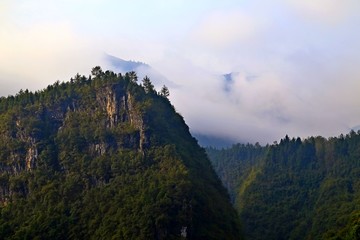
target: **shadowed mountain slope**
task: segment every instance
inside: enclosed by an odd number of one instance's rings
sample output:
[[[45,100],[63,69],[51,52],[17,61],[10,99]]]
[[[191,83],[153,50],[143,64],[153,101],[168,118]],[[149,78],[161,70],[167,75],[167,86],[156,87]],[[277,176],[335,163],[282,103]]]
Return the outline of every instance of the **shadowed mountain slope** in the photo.
[[[138,84],[134,73],[116,74],[110,71],[103,72],[100,67],[95,67],[92,72],[93,78],[77,75],[68,82],[57,82],[43,90],[35,92],[21,91],[15,96],[0,99],[0,239],[223,239],[242,239],[238,217],[231,205],[225,189],[213,170],[204,150],[199,147],[195,139],[190,135],[188,127],[166,97],[156,91],[150,81]]]

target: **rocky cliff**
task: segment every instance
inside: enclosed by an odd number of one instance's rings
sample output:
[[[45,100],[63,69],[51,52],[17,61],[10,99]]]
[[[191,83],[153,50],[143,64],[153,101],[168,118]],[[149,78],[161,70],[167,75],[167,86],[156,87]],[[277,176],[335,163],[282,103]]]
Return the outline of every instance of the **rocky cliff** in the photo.
[[[0,99],[0,201],[1,205],[0,234],[1,239],[37,238],[52,239],[102,239],[106,238],[127,239],[239,239],[241,235],[236,213],[229,203],[226,192],[217,178],[203,150],[197,144],[181,116],[175,112],[168,99],[154,91],[148,92],[127,74],[123,75],[97,69],[92,79],[78,75],[68,83],[58,82],[41,91],[36,92],[22,91],[15,96]]]

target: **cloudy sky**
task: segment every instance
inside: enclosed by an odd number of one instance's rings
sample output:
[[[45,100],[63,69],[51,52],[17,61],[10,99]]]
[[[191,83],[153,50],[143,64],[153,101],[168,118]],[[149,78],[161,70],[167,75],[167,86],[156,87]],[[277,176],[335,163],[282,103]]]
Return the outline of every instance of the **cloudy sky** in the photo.
[[[221,1],[209,0],[134,0],[130,1],[120,0],[0,0],[0,96],[8,96],[22,89],[39,90],[57,80],[66,81],[77,73],[88,75],[93,66],[100,65],[105,69],[109,66],[104,57],[105,53],[124,59],[141,61],[149,64],[169,80],[176,83],[170,90],[172,103],[183,116],[193,132],[231,138],[235,141],[270,143],[287,135],[305,137],[312,135],[333,136],[348,132],[351,128],[360,125],[360,0],[225,0]],[[233,72],[231,80],[226,80],[222,75]]]

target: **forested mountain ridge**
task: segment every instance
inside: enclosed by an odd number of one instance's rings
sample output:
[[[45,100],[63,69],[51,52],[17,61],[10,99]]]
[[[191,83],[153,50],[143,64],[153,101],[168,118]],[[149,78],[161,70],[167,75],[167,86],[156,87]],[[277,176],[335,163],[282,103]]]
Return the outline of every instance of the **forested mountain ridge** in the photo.
[[[165,85],[160,92],[156,91],[150,80],[146,78],[139,84],[135,73],[117,74],[110,71],[103,72],[100,67],[94,67],[91,77],[77,75],[68,82],[57,82],[43,90],[35,92],[21,91],[15,96],[4,97],[0,98],[0,239],[224,239],[242,239],[238,217],[231,205],[225,189],[221,184],[212,168],[204,150],[199,147],[181,116],[177,114],[167,98],[169,93]]]
[[[216,171],[224,184],[228,189],[242,220],[246,239],[360,239],[360,132],[351,131],[349,134],[327,139],[320,137],[312,137],[304,140],[286,137],[277,143],[263,147],[257,144],[236,144],[231,148],[219,150],[208,147],[207,152]]]

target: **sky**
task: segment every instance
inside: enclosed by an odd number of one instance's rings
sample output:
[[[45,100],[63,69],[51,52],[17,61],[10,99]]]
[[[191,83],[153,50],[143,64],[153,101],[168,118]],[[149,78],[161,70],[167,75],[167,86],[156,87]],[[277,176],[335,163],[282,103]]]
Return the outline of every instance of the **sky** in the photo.
[[[219,1],[211,0],[134,0],[130,1],[120,0],[0,0],[0,97],[16,94],[20,89],[39,90],[58,80],[67,81],[77,73],[88,75],[93,67],[99,64],[104,70],[110,67],[103,54],[108,54],[124,59],[144,62],[150,65],[174,84],[170,88],[170,100],[189,126],[192,132],[232,139],[237,142],[259,142],[263,144],[278,141],[287,134],[291,137],[325,136],[330,137],[348,133],[352,128],[360,125],[360,30],[360,0],[228,0]],[[227,73],[232,73],[231,80],[223,78]]]

